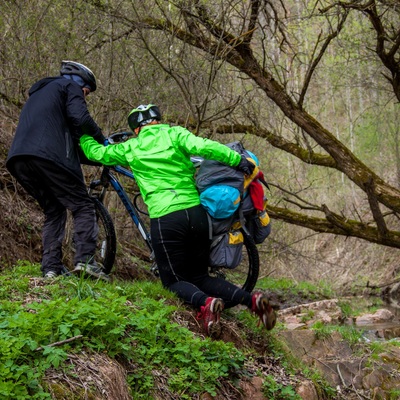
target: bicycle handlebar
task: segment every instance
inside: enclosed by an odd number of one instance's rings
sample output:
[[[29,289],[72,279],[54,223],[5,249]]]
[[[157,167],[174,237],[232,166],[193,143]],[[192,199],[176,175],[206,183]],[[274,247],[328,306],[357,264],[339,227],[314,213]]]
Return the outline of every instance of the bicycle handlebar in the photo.
[[[133,132],[125,131],[121,132],[117,132],[110,135],[107,139],[108,144],[114,144],[124,142],[130,138],[132,135],[133,137]]]

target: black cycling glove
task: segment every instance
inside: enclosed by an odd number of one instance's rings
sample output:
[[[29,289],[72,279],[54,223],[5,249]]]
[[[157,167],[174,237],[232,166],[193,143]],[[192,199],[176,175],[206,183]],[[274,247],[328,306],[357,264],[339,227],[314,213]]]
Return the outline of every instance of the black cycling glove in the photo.
[[[251,175],[253,172],[255,168],[255,164],[250,161],[243,155],[241,156],[241,160],[240,162],[236,168],[241,171],[245,174],[247,175]]]

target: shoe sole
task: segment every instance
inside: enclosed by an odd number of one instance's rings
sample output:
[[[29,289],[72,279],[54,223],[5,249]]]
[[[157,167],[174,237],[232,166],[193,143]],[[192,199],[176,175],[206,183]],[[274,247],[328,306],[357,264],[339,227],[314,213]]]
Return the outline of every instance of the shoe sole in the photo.
[[[260,307],[264,312],[263,318],[263,322],[267,330],[272,330],[276,324],[277,318],[277,316],[275,311],[270,304],[267,298],[262,298],[260,302]]]
[[[84,268],[80,267],[76,267],[72,272],[74,274],[79,276],[81,275],[85,275],[91,277],[98,278],[96,279],[101,279],[108,282],[110,279],[106,274],[102,273],[99,274],[94,272],[89,269]]]
[[[224,308],[224,304],[222,300],[220,299],[215,299],[212,303],[210,309],[210,310],[216,317],[216,321],[210,321],[209,325],[208,326],[208,333],[209,337],[216,339],[220,337],[222,332],[222,327],[220,321],[220,315]]]
[[[44,275],[43,277],[47,279],[54,279],[58,277],[60,275],[54,274],[50,274],[52,275]]]

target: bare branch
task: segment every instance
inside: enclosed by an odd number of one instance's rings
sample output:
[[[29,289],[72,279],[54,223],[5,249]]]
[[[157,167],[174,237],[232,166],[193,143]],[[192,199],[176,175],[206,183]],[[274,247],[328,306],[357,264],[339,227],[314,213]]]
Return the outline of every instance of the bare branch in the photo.
[[[78,335],[64,340],[52,343],[46,346],[47,347],[54,347],[62,345],[66,343],[70,343],[70,342],[74,341],[83,337],[83,335]],[[41,346],[37,348],[36,347],[35,351],[41,351],[45,348]]]
[[[305,96],[311,80],[312,76],[315,71],[317,66],[321,60],[327,49],[332,40],[338,36],[344,25],[344,23],[348,15],[347,10],[340,19],[337,27],[335,31],[328,35],[323,44],[318,54],[314,60],[310,64],[305,77],[303,86],[300,95],[298,103],[301,108],[303,105]],[[321,38],[321,32],[315,45],[315,49],[313,53],[313,56],[319,44],[320,36]]]
[[[400,248],[400,233],[388,230],[385,236],[381,236],[377,228],[354,220],[346,219],[339,215],[332,212],[325,205],[324,210],[326,218],[321,218],[305,215],[286,208],[277,207],[270,204],[266,208],[271,217],[296,225],[311,229],[317,232],[356,237],[378,244],[391,247]]]

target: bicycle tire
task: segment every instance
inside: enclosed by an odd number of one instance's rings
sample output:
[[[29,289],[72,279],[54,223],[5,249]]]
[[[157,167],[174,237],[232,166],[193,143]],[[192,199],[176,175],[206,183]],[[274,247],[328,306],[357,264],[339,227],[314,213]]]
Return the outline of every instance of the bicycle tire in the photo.
[[[251,294],[257,282],[259,274],[259,255],[257,247],[252,237],[243,231],[244,241],[242,259],[241,263],[235,269],[221,268],[215,269],[210,271],[210,274],[224,279],[240,287]]]
[[[106,274],[110,273],[114,264],[116,255],[116,235],[113,221],[106,207],[102,204],[100,200],[94,197],[90,197],[94,203],[97,221],[99,229],[95,259],[96,262],[102,265]]]

